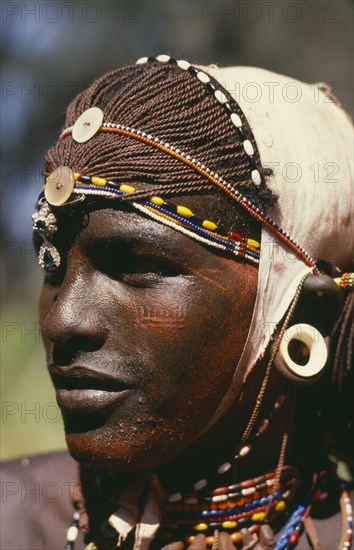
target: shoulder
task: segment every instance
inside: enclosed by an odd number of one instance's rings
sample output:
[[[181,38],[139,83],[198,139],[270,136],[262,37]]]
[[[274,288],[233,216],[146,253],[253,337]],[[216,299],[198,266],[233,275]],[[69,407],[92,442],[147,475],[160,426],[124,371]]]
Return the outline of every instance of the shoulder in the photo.
[[[0,547],[9,550],[58,550],[65,547],[66,531],[71,522],[72,512],[70,497],[76,472],[77,465],[67,452],[56,452],[1,463],[1,486],[2,490],[1,507],[2,526]]]

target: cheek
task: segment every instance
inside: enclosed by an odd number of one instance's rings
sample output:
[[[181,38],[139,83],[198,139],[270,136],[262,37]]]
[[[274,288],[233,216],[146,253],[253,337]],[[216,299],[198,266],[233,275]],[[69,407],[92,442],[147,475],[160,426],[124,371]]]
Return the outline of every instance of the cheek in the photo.
[[[44,346],[48,353],[50,346],[50,342],[46,336],[46,332],[44,328],[46,318],[57,298],[58,294],[58,288],[52,287],[48,285],[43,284],[40,295],[38,307],[39,323],[43,340]]]
[[[124,323],[125,354],[130,354],[132,361],[139,372],[142,383],[141,400],[138,410],[143,408],[167,421],[177,418],[187,422],[198,417],[203,410],[203,417],[212,412],[218,405],[229,384],[246,338],[252,313],[253,303],[249,298],[241,300],[235,288],[229,288],[207,276],[197,283],[193,279],[179,278],[178,282],[164,285],[152,292],[140,293],[131,293],[129,298],[130,308]]]

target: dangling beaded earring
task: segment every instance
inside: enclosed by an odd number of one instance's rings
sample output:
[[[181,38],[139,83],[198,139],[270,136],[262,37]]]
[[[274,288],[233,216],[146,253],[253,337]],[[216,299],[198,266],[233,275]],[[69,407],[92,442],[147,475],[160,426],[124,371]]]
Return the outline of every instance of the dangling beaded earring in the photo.
[[[279,346],[279,350],[274,363],[281,374],[294,381],[305,381],[310,382],[316,380],[326,364],[328,356],[327,346],[323,337],[317,329],[310,325],[302,323],[291,326],[285,332],[282,338]],[[302,345],[300,351],[303,361],[297,363],[291,355],[291,347],[297,344]]]

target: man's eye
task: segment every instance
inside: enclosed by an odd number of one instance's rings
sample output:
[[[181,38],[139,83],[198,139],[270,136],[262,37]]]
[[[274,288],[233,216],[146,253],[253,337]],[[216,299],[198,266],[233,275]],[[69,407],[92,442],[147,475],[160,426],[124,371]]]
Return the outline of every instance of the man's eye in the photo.
[[[129,256],[127,257],[117,257],[101,259],[100,265],[100,269],[113,279],[120,280],[132,285],[141,285],[143,286],[156,283],[167,277],[172,277],[180,275],[181,271],[171,262],[165,259],[152,257]]]

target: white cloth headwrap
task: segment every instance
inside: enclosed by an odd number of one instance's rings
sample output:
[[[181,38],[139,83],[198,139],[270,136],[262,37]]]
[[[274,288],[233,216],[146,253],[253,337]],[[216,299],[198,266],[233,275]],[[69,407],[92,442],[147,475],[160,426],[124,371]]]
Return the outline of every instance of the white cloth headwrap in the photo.
[[[261,69],[249,67],[235,67],[221,68],[210,66],[203,69],[215,78],[238,102],[246,117],[255,137],[263,167],[271,167],[273,175],[267,182],[267,186],[278,195],[277,205],[269,215],[307,251],[315,261],[323,260],[334,265],[342,271],[349,268],[353,257],[354,241],[353,220],[354,203],[353,162],[353,127],[348,115],[316,85],[311,85]],[[218,420],[231,404],[240,390],[240,386],[256,363],[263,355],[275,329],[287,310],[303,275],[311,270],[277,238],[263,226],[261,241],[261,251],[257,295],[252,321],[247,340],[229,389],[216,412],[206,427],[205,432]]]

